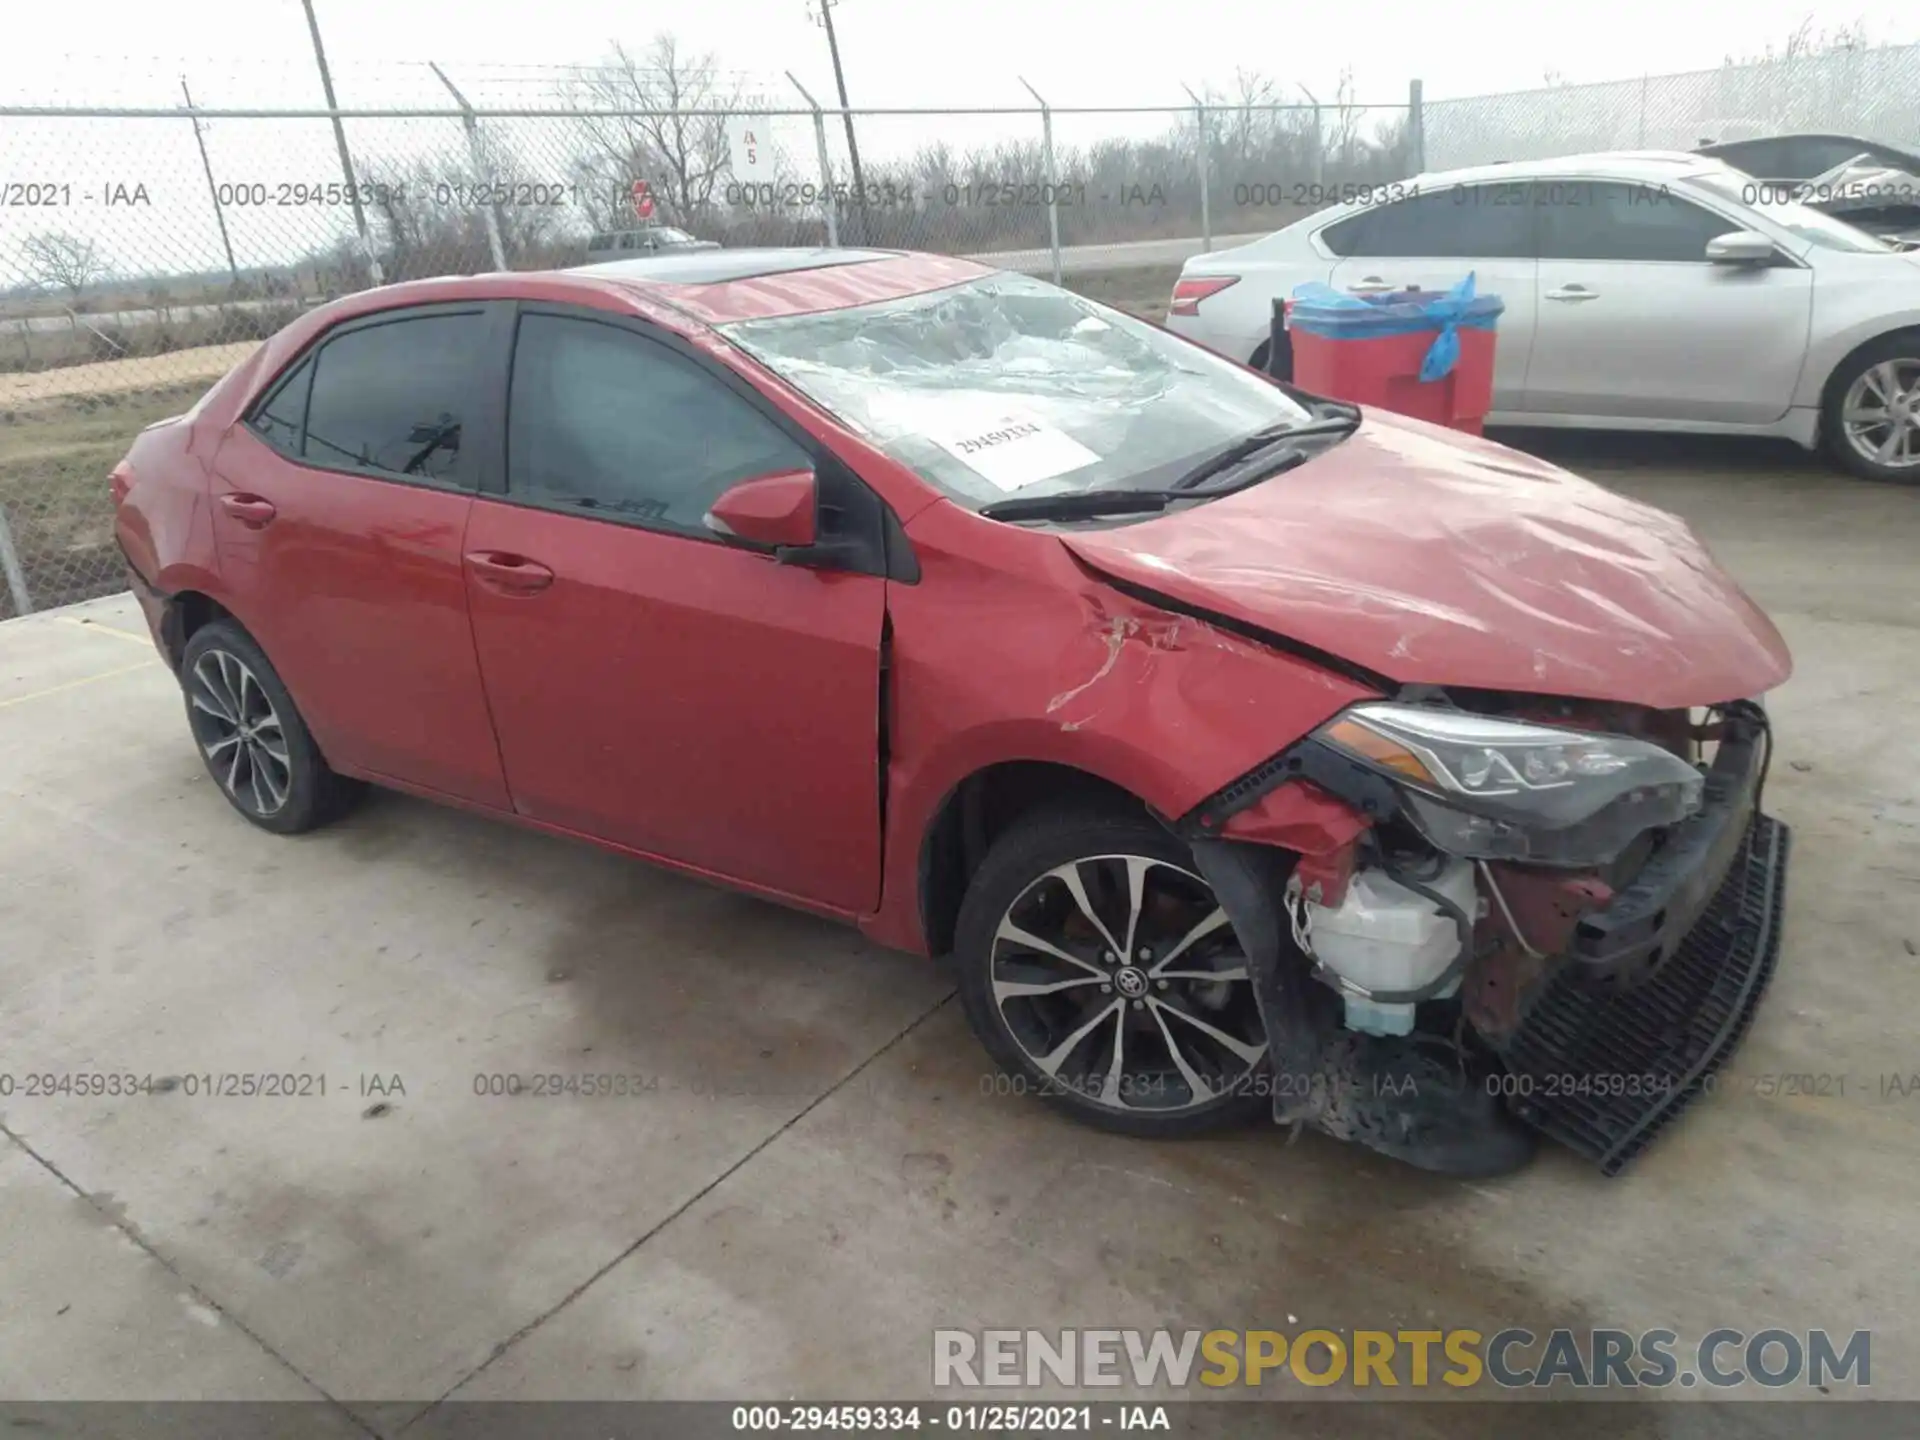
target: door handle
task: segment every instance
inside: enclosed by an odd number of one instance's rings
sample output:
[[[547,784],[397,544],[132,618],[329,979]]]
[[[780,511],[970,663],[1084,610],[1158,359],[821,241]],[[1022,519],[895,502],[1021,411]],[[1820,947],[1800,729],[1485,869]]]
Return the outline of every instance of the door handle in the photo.
[[[1599,293],[1577,283],[1571,283],[1562,287],[1546,292],[1546,299],[1565,302],[1580,302],[1599,298]]]
[[[220,495],[219,502],[225,511],[246,526],[257,529],[265,526],[275,518],[278,509],[271,502],[259,496],[243,492],[229,492]]]
[[[488,551],[467,552],[465,558],[477,581],[503,594],[518,595],[532,594],[549,588],[555,577],[554,572],[543,564],[510,552]]]
[[[1366,276],[1346,287],[1350,293],[1361,294],[1372,294],[1390,292],[1394,287],[1391,283],[1378,276]]]

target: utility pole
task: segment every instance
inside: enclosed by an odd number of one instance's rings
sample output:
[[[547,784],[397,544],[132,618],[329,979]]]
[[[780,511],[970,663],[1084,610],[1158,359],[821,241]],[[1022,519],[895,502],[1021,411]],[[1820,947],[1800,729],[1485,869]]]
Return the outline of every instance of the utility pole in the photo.
[[[196,116],[192,116],[192,122],[210,193],[233,285],[238,288],[239,280],[235,258],[204,139],[203,125]],[[187,109],[191,113],[194,108],[186,78],[182,76],[181,85]]]
[[[337,148],[358,234],[367,257],[372,281],[377,286],[385,283],[382,268],[371,241],[359,187],[355,177],[342,121],[340,115],[312,0],[302,0],[309,28],[327,107],[331,114]]]
[[[862,241],[869,239],[863,177],[841,60],[831,13],[840,0],[814,0],[818,7],[820,21],[826,30],[849,149],[856,203],[861,216],[860,227]]]

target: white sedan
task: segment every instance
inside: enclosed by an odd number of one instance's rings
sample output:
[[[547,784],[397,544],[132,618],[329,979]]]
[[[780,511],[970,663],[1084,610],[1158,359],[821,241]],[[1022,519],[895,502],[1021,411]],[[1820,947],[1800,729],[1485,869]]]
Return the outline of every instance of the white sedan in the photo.
[[[1237,360],[1267,369],[1273,304],[1310,280],[1359,294],[1446,289],[1472,270],[1480,293],[1501,296],[1491,424],[1785,436],[1811,448],[1822,443],[1839,463],[1865,478],[1920,483],[1920,260],[1831,216],[1782,200],[1744,172],[1694,153],[1626,152],[1475,167],[1376,186],[1357,201],[1317,212],[1256,242],[1188,260],[1173,294],[1167,326]],[[1290,337],[1284,334],[1275,374],[1291,374]]]

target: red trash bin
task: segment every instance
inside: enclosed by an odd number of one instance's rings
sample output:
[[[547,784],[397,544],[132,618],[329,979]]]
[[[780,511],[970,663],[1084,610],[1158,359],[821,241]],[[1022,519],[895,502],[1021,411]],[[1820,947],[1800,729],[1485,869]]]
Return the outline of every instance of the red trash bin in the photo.
[[[1338,296],[1338,305],[1314,299],[1285,301],[1284,323],[1291,339],[1292,383],[1311,393],[1384,409],[1478,435],[1491,405],[1497,317],[1504,308],[1497,296],[1461,297],[1452,292],[1410,290],[1377,296]],[[1439,378],[1421,379],[1422,368],[1449,323],[1459,344],[1457,358]]]

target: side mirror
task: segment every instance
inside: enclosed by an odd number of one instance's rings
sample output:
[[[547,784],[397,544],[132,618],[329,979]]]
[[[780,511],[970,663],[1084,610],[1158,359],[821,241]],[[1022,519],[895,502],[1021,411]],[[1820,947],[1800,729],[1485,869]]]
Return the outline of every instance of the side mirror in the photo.
[[[1753,264],[1764,263],[1772,259],[1776,249],[1773,241],[1765,235],[1752,231],[1734,231],[1713,238],[1706,244],[1705,255],[1707,260],[1716,264]]]
[[[736,484],[720,495],[702,521],[712,533],[780,554],[784,552],[809,550],[816,542],[817,482],[812,469],[799,469],[755,477]]]

